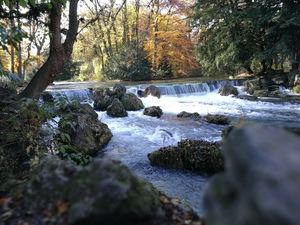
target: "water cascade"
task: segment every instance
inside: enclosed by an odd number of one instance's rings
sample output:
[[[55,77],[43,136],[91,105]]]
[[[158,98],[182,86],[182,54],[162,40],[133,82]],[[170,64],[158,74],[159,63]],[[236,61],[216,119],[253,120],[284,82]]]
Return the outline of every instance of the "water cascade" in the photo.
[[[207,183],[207,178],[199,175],[184,171],[170,170],[151,166],[147,158],[147,154],[164,146],[171,145],[176,145],[179,140],[186,139],[202,139],[210,141],[221,141],[221,133],[225,126],[210,124],[200,120],[178,119],[175,115],[182,111],[193,112],[197,112],[201,115],[206,115],[207,113],[218,114],[223,114],[229,116],[233,122],[237,122],[242,119],[244,120],[283,126],[299,126],[300,122],[300,104],[288,102],[279,102],[251,101],[235,98],[228,96],[220,96],[217,91],[226,81],[214,81],[210,82],[177,84],[155,84],[161,91],[162,95],[160,99],[150,96],[146,98],[142,98],[145,107],[152,106],[160,106],[165,114],[159,119],[150,117],[143,115],[143,110],[128,113],[128,117],[122,118],[111,118],[104,112],[97,112],[100,120],[108,125],[113,134],[113,138],[105,149],[104,156],[120,160],[139,176],[144,179],[150,182],[160,190],[172,197],[177,197],[190,206],[200,215],[202,215],[202,201],[203,191]],[[63,96],[71,100],[77,99],[82,102],[87,102],[92,103],[90,88],[92,87],[88,85],[79,90],[74,90],[66,89],[65,86],[61,89],[56,85],[56,89],[51,91],[56,97]],[[135,94],[139,90],[143,90],[150,84],[144,85],[129,86],[127,90]],[[242,92],[241,81],[229,81],[233,85],[238,87],[240,93]]]

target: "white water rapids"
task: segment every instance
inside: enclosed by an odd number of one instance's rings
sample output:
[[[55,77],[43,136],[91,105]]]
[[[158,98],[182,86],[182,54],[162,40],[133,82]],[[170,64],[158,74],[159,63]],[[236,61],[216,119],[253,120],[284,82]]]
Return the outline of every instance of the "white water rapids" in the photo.
[[[105,156],[120,160],[139,176],[144,179],[150,182],[160,190],[172,197],[177,197],[190,206],[200,215],[202,215],[202,201],[203,193],[207,183],[207,178],[198,175],[190,172],[165,169],[151,166],[147,158],[147,154],[158,149],[163,146],[172,145],[176,145],[178,141],[185,138],[194,139],[203,139],[211,141],[217,141],[221,140],[221,131],[226,127],[206,123],[202,121],[196,121],[188,119],[180,119],[175,116],[182,111],[193,112],[197,112],[201,115],[206,115],[207,113],[228,115],[234,122],[245,121],[264,123],[286,126],[296,126],[300,127],[300,104],[285,102],[279,102],[275,103],[262,101],[254,101],[242,100],[237,98],[220,96],[217,92],[223,82],[211,82],[211,83],[172,85],[161,85],[160,88],[163,96],[159,99],[155,97],[142,98],[145,107],[152,106],[160,106],[164,113],[160,119],[144,116],[142,110],[135,112],[129,112],[129,116],[124,118],[111,118],[104,112],[98,112],[99,119],[108,125],[113,134],[113,138],[105,149]],[[90,101],[90,92],[87,90],[69,90],[60,92],[72,99],[78,99],[82,101]],[[137,90],[145,87],[141,86],[130,87],[129,91],[136,93]],[[242,88],[238,87],[240,93],[243,93]]]

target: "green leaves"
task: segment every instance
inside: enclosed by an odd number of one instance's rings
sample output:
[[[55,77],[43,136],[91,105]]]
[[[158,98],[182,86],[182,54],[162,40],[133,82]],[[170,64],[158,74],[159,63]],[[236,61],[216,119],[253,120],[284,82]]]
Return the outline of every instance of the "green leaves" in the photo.
[[[240,1],[235,0],[231,1],[221,0],[217,5],[208,0],[197,0],[194,9],[194,24],[200,28],[201,32],[197,52],[198,59],[202,67],[207,74],[214,74],[219,72],[233,74],[244,68],[249,68],[258,61],[264,66],[260,68],[265,69],[277,68],[279,64],[287,60],[300,62],[300,5],[297,1],[293,2],[289,2],[273,0],[267,1],[248,1],[244,0]]]
[[[150,78],[150,69],[148,61],[147,61],[145,53],[143,49],[133,43],[125,45],[121,48],[119,52],[115,53],[110,57],[109,57],[104,66],[104,70],[105,76],[109,79],[115,79],[135,81],[136,80],[146,80]]]

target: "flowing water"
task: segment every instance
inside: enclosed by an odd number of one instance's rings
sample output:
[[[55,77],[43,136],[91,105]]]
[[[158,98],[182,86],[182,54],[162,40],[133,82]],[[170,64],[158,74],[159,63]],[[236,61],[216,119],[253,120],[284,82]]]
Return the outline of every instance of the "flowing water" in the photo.
[[[190,206],[200,215],[202,215],[202,201],[204,189],[206,188],[208,178],[189,172],[172,170],[155,167],[151,167],[147,158],[147,154],[158,149],[163,146],[174,145],[179,141],[186,138],[193,139],[203,139],[211,141],[217,141],[221,140],[221,132],[224,126],[209,124],[205,123],[207,122],[176,118],[176,114],[182,111],[193,112],[197,112],[201,115],[212,114],[223,114],[228,115],[235,123],[241,120],[255,122],[272,124],[280,126],[300,126],[300,104],[295,103],[283,102],[250,101],[229,97],[219,96],[218,89],[223,85],[225,81],[217,81],[213,82],[174,84],[157,84],[161,91],[162,95],[160,99],[153,97],[142,98],[145,107],[152,106],[160,106],[165,114],[160,119],[144,116],[142,110],[135,112],[129,112],[129,116],[125,118],[111,118],[104,112],[98,112],[99,119],[108,125],[114,135],[112,139],[105,149],[105,156],[120,160],[139,176],[150,182],[160,190],[172,197],[177,197]],[[91,94],[88,88],[74,90],[62,85],[60,89],[56,84],[55,90],[51,89],[55,95],[64,95],[71,99],[77,99],[91,103]],[[147,85],[140,84],[128,86],[128,91],[135,93],[140,89],[144,89]],[[240,81],[231,81],[234,85],[238,87],[240,93],[244,95]]]

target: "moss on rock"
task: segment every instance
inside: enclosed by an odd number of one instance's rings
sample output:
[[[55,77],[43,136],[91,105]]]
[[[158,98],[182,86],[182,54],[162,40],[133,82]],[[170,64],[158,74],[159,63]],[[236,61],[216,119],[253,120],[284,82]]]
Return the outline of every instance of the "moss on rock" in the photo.
[[[161,166],[169,168],[178,169],[184,169],[193,171],[198,172],[204,174],[213,174],[222,171],[224,162],[219,143],[209,142],[201,140],[183,140],[178,142],[178,146],[172,146],[164,147],[147,155],[152,166]]]
[[[224,115],[220,115],[218,114],[214,115],[210,114],[207,114],[207,115],[203,117],[205,118],[206,122],[220,125],[226,125],[230,124],[230,121],[228,117]]]

